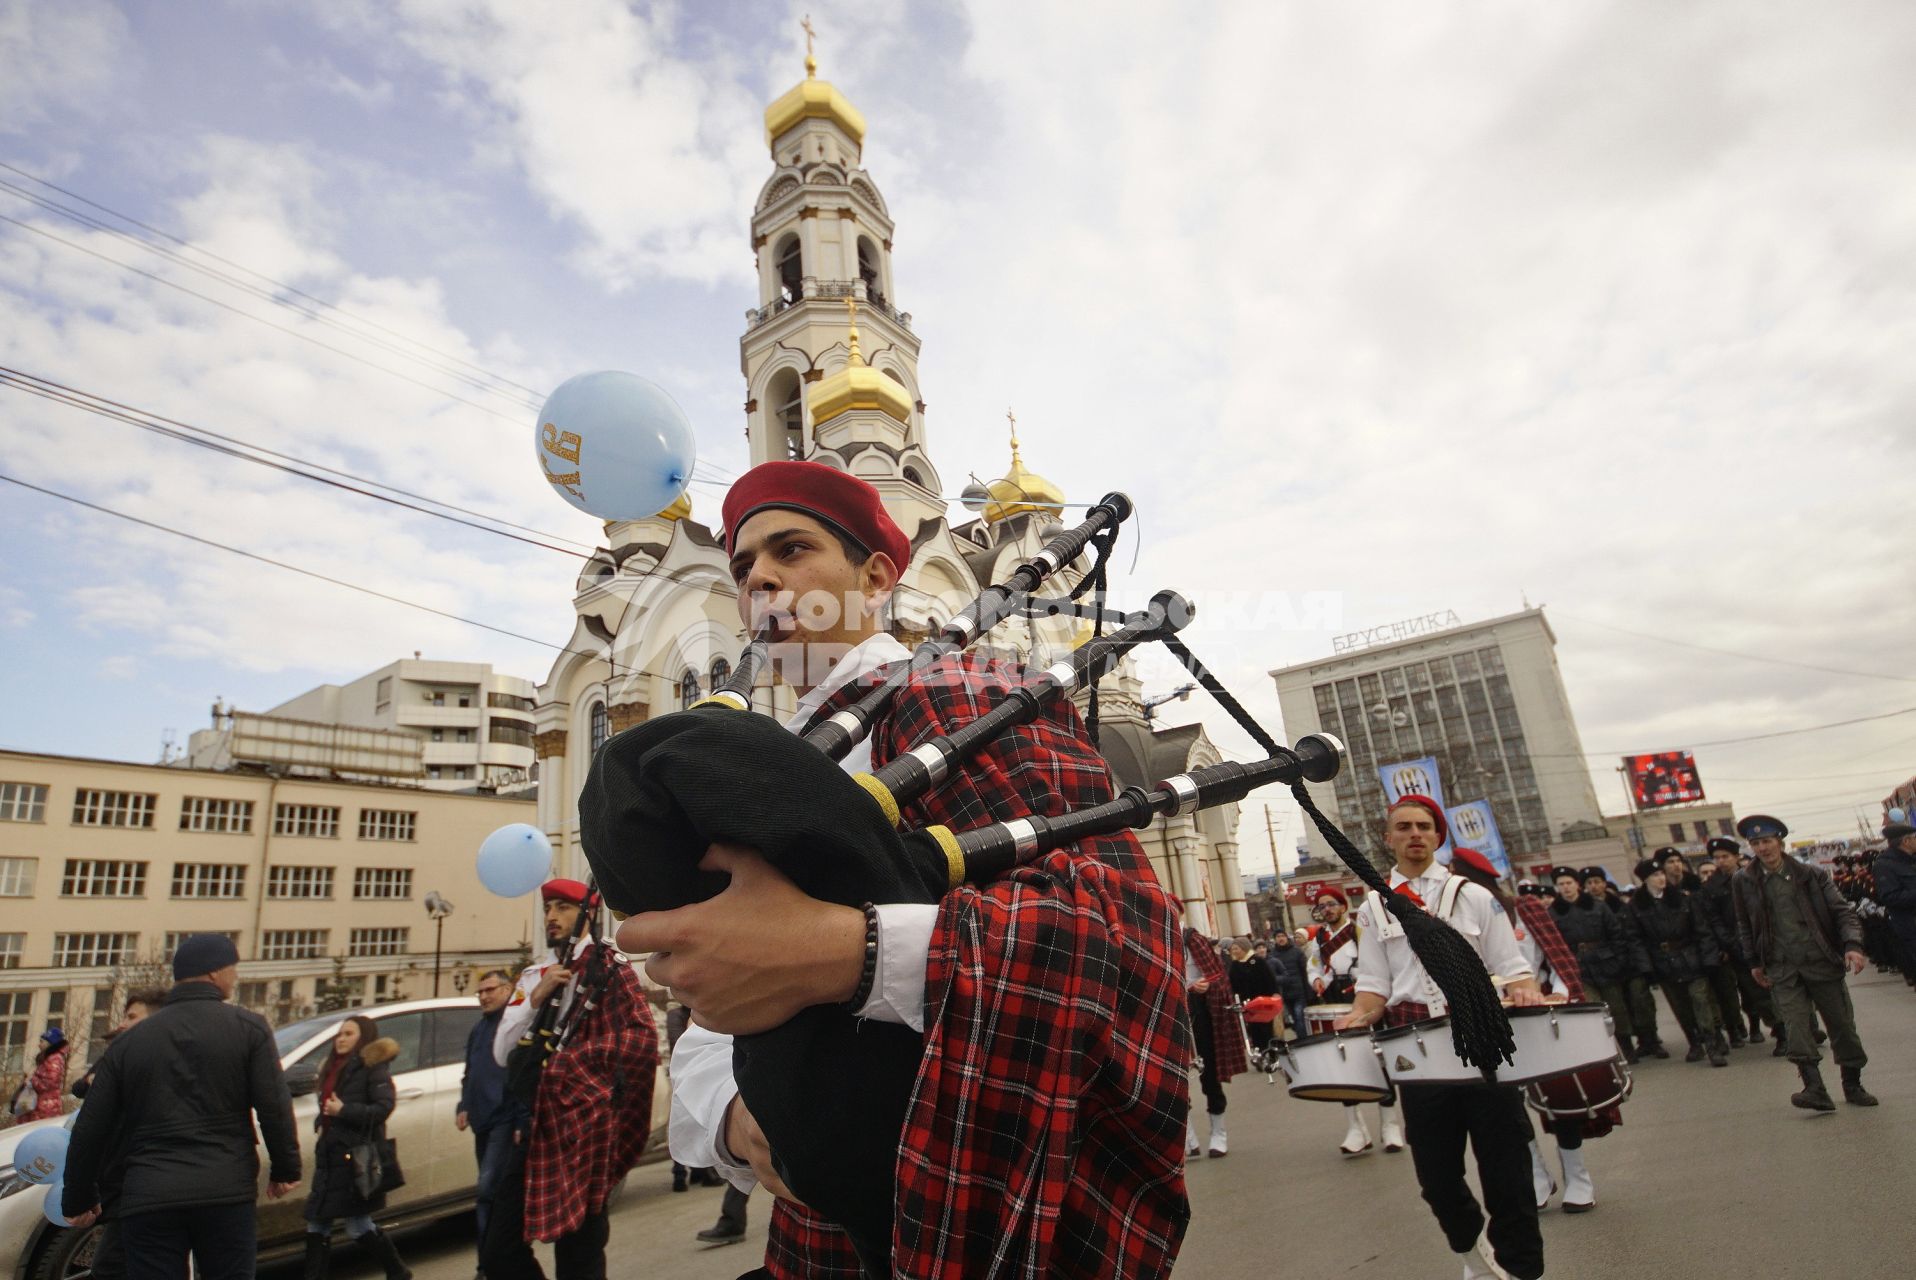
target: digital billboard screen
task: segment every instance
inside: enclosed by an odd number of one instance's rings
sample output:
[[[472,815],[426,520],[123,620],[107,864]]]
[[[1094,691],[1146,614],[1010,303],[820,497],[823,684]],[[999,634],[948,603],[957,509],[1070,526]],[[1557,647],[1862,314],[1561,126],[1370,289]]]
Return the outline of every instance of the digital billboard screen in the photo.
[[[1624,764],[1636,807],[1641,810],[1704,800],[1705,795],[1692,753],[1685,751],[1669,751],[1625,757]]]

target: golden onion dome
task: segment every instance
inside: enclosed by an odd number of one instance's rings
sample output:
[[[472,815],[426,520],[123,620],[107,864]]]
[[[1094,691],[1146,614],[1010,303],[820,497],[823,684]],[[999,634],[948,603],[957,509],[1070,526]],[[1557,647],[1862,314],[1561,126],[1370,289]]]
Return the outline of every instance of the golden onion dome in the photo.
[[[836,123],[850,138],[854,145],[862,145],[866,124],[862,115],[834,85],[816,78],[816,60],[808,54],[806,61],[806,78],[771,104],[765,111],[766,141],[771,147],[780,136],[807,119],[822,119]]]
[[[849,360],[842,369],[814,384],[806,398],[814,428],[847,412],[862,410],[883,412],[900,423],[908,424],[915,406],[909,392],[900,382],[865,363],[860,351],[856,323],[856,299],[849,297],[845,299],[851,319],[848,329]]]
[[[1026,468],[1022,461],[1015,429],[1015,417],[1008,413],[1012,426],[1011,444],[1012,454],[1011,467],[1003,478],[991,482],[985,487],[993,500],[983,510],[983,519],[989,524],[1023,513],[1047,513],[1055,517],[1062,515],[1065,495],[1055,484]]]
[[[682,493],[670,506],[658,513],[657,518],[672,522],[687,518],[692,515],[692,506],[688,490]]]

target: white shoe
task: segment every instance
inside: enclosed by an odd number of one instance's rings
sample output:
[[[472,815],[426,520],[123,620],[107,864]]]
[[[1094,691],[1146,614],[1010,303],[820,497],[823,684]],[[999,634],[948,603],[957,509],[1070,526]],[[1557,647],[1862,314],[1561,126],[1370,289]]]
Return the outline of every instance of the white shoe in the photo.
[[[1461,1255],[1464,1261],[1464,1280],[1511,1280],[1508,1273],[1496,1263],[1485,1250],[1486,1246],[1480,1241],[1478,1245]]]
[[[1394,1153],[1402,1151],[1406,1145],[1404,1126],[1397,1107],[1380,1107],[1381,1139],[1385,1153]]]
[[[1539,1143],[1533,1139],[1529,1144],[1533,1178],[1533,1190],[1538,1210],[1544,1209],[1557,1190],[1556,1183],[1552,1178],[1542,1155]]]
[[[1210,1125],[1210,1140],[1208,1153],[1210,1157],[1222,1157],[1227,1155],[1227,1132],[1223,1114],[1213,1113],[1209,1115]]]
[[[1360,1107],[1347,1107],[1346,1111],[1348,1122],[1347,1133],[1339,1148],[1346,1156],[1358,1156],[1371,1149],[1372,1139]]]
[[[1194,1124],[1194,1119],[1187,1119],[1187,1138],[1185,1148],[1185,1153],[1187,1157],[1200,1155],[1203,1149]]]
[[[1565,1183],[1562,1210],[1567,1213],[1583,1213],[1594,1209],[1596,1202],[1593,1182],[1581,1155],[1581,1150],[1565,1150],[1559,1149]]]

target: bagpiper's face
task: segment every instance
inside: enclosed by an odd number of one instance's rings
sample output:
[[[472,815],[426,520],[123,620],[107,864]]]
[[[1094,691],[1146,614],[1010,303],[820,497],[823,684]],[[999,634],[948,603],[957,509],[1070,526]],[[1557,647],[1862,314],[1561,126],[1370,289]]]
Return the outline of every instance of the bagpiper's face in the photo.
[[[544,922],[548,944],[556,944],[573,933],[578,921],[581,909],[577,904],[557,899],[549,899],[544,905]]]
[[[729,568],[739,589],[738,604],[741,620],[755,633],[769,621],[775,623],[775,640],[807,644],[855,646],[896,583],[896,572],[887,556],[873,554],[860,563],[852,562],[839,539],[820,520],[801,512],[775,508],[756,513],[741,526],[734,539]]]

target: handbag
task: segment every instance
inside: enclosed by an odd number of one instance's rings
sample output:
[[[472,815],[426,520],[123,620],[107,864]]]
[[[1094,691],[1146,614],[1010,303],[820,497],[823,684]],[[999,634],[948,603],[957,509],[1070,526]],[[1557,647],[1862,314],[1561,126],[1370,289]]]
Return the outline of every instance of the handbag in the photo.
[[[399,1189],[405,1185],[405,1178],[397,1158],[396,1143],[384,1135],[355,1145],[348,1150],[348,1159],[353,1168],[353,1184],[356,1194],[363,1200],[369,1200],[383,1193]]]

